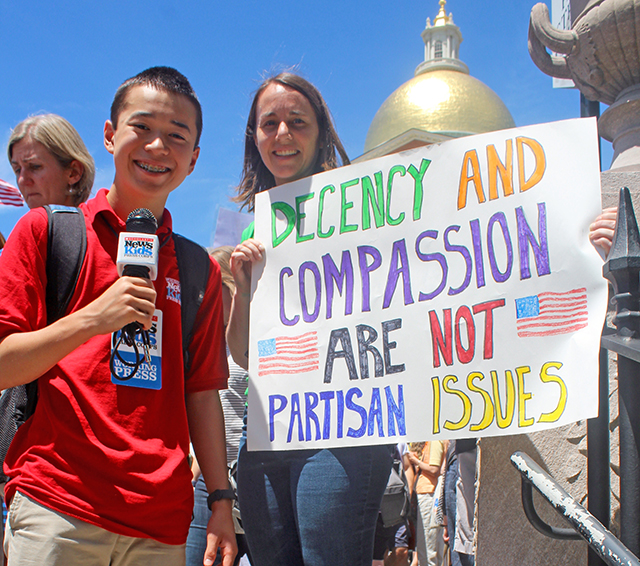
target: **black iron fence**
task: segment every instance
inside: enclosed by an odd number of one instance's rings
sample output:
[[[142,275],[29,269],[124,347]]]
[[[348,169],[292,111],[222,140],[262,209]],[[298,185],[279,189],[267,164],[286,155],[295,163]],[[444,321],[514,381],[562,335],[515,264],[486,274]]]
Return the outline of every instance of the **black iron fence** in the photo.
[[[605,276],[612,284],[614,292],[612,300],[617,311],[612,321],[614,327],[605,326],[601,342],[599,401],[600,413],[598,417],[587,422],[588,511],[574,500],[546,473],[525,454],[517,452],[510,458],[522,476],[522,496],[525,513],[533,526],[547,536],[566,540],[584,538],[590,546],[588,566],[611,565],[627,565],[640,566],[640,485],[640,235],[632,204],[629,190],[625,187],[621,190],[614,242],[603,270]],[[618,382],[620,453],[620,540],[607,530],[610,519],[610,471],[608,351],[616,353],[618,361]],[[535,510],[532,497],[532,486],[570,523],[571,529],[558,529],[544,523]]]

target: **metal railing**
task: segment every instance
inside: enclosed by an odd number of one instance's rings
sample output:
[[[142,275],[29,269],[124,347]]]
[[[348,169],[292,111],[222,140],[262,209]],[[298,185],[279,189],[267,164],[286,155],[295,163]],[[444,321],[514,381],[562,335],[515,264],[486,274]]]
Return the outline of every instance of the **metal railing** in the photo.
[[[511,462],[522,475],[522,500],[526,516],[534,527],[543,534],[552,538],[564,540],[576,540],[582,538],[586,540],[590,547],[603,562],[610,566],[640,566],[638,558],[611,533],[590,513],[583,506],[578,503],[548,474],[528,456],[521,452],[515,452],[511,457]],[[563,529],[552,527],[544,522],[538,515],[535,509],[533,501],[532,486],[553,506],[556,511],[568,521],[572,528],[568,529]]]

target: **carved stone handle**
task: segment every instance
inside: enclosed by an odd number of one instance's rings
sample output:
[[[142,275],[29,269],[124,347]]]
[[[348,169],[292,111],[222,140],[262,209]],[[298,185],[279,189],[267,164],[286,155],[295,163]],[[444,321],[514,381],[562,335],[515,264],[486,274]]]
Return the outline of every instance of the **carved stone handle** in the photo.
[[[577,33],[573,30],[563,31],[553,27],[550,22],[548,8],[544,3],[538,3],[533,8],[531,12],[528,40],[528,45],[530,56],[538,68],[546,74],[558,78],[571,78],[565,57],[552,56],[547,52],[546,48],[558,53],[562,53],[567,55],[577,53],[579,46]]]

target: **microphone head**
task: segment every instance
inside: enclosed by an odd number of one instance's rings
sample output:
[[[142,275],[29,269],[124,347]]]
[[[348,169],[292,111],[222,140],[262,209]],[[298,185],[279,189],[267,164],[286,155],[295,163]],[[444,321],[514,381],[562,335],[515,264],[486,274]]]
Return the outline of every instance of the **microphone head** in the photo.
[[[134,210],[127,216],[126,227],[127,232],[143,233],[148,234],[155,234],[158,227],[157,220],[151,211],[145,208],[139,208]]]

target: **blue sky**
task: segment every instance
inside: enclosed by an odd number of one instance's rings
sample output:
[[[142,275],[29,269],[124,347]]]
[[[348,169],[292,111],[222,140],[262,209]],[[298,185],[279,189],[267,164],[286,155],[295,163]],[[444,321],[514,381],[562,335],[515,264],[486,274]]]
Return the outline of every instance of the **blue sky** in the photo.
[[[200,158],[193,174],[168,199],[175,230],[205,245],[210,245],[219,207],[236,208],[229,199],[239,179],[243,153],[243,133],[252,95],[263,75],[294,66],[320,89],[328,103],[350,158],[362,154],[367,130],[378,108],[396,88],[412,77],[416,66],[424,59],[421,35],[427,16],[433,20],[439,9],[438,0],[325,0],[321,2],[300,0],[175,1],[170,0],[93,2],[70,0],[65,2],[0,0],[0,24],[3,36],[2,85],[0,92],[0,178],[16,184],[4,150],[12,127],[28,115],[45,111],[61,114],[77,128],[96,161],[97,171],[95,189],[112,184],[113,162],[102,143],[102,131],[115,90],[123,80],[154,64],[174,66],[188,77],[202,101],[204,121]],[[528,19],[535,0],[449,0],[446,7],[464,36],[459,56],[470,67],[470,73],[493,89],[503,100],[519,126],[579,116],[579,92],[552,88],[550,78],[542,74],[531,61],[527,51]],[[26,209],[0,206],[0,229],[6,236]],[[603,142],[603,165],[607,170],[612,155],[609,142]]]

